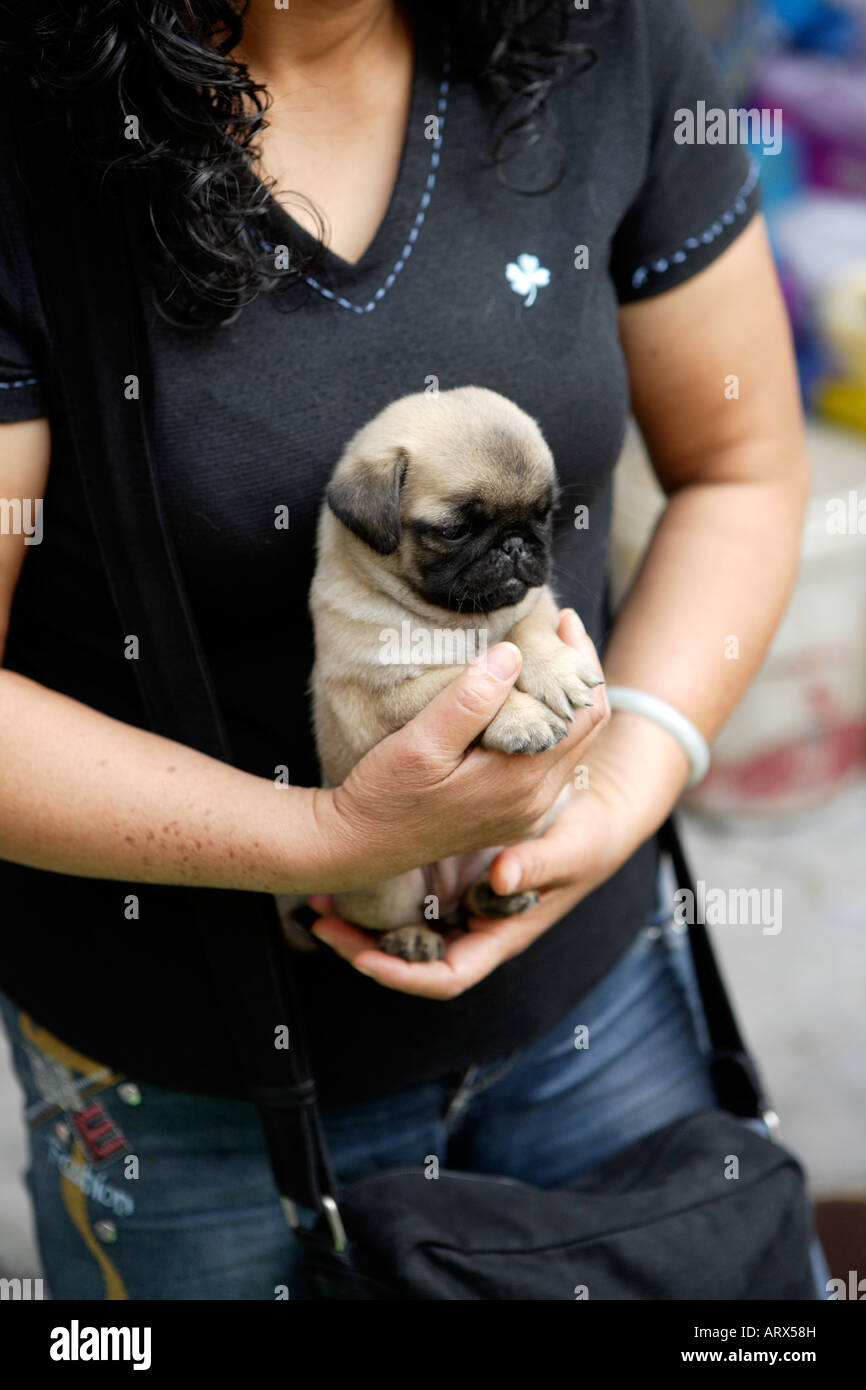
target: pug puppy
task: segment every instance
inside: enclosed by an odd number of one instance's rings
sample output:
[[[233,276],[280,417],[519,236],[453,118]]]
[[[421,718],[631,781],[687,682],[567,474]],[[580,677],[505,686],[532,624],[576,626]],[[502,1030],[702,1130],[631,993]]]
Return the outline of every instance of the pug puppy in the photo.
[[[557,636],[558,606],[550,589],[552,522],[557,490],[553,458],[537,423],[507,398],[484,388],[464,387],[442,392],[407,395],[388,406],[349,440],[328,487],[318,527],[316,568],[309,599],[315,634],[315,661],[311,682],[315,736],[325,785],[338,785],[369,749],[410,720],[468,663],[505,638],[523,653],[518,681],[480,739],[482,746],[512,755],[530,755],[549,749],[565,736],[576,706],[593,704],[592,689],[601,681],[582,656]],[[467,856],[409,872],[369,888],[336,895],[336,912],[358,926],[381,933],[380,948],[409,960],[438,959],[444,954],[443,936],[428,923],[431,902],[440,904],[439,920],[458,926],[461,911],[501,917],[526,909],[539,899],[534,892],[497,897],[482,873],[498,850]]]

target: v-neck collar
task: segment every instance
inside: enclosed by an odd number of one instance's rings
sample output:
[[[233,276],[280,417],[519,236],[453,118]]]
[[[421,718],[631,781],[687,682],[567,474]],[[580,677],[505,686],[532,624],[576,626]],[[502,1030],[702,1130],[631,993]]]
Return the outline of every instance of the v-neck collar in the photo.
[[[373,310],[391,288],[410,257],[428,213],[438,175],[450,83],[450,50],[444,30],[434,11],[415,11],[413,18],[414,58],[410,106],[397,173],[385,213],[371,242],[356,263],[348,262],[305,229],[272,194],[269,200],[269,226],[278,240],[296,246],[304,255],[317,255],[315,273],[304,277],[317,293],[343,308],[362,314]],[[438,125],[434,138],[428,137],[428,117],[436,117]]]

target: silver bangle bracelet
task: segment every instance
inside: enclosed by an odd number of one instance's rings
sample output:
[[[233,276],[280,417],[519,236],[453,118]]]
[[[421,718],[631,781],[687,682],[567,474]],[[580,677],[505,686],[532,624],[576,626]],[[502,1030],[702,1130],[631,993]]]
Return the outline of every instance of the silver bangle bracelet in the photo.
[[[611,686],[606,689],[611,710],[640,715],[650,719],[668,732],[679,743],[687,758],[690,766],[690,775],[686,787],[692,787],[706,776],[711,760],[710,750],[707,741],[693,723],[666,701],[641,690],[623,686]]]

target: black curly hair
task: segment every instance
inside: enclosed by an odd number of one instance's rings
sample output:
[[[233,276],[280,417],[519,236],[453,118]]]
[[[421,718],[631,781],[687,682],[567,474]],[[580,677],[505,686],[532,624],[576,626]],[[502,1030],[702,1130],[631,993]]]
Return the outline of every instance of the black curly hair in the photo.
[[[144,180],[146,205],[161,275],[161,310],[171,321],[190,327],[229,321],[256,295],[295,283],[315,268],[316,257],[291,247],[289,270],[279,269],[263,254],[256,228],[267,211],[273,188],[256,175],[257,139],[265,124],[270,95],[232,54],[241,41],[248,0],[0,0],[0,72],[8,85],[24,82],[40,103],[62,107],[71,142],[107,176],[127,171]],[[471,77],[483,86],[492,104],[490,155],[499,176],[518,192],[530,194],[545,190],[523,187],[509,179],[508,164],[525,145],[556,141],[547,101],[552,85],[595,61],[591,45],[571,32],[584,16],[565,0],[440,0],[439,12],[449,31],[455,75]],[[323,220],[313,207],[319,243],[327,238]],[[424,0],[404,0],[410,16]]]

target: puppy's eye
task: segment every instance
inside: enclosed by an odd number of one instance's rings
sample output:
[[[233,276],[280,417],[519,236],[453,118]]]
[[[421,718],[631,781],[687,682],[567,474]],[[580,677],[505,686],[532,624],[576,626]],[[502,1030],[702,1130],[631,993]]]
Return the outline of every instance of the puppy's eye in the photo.
[[[448,527],[440,528],[438,534],[444,539],[448,541],[457,541],[466,537],[470,531],[469,525],[465,523],[458,523]]]

